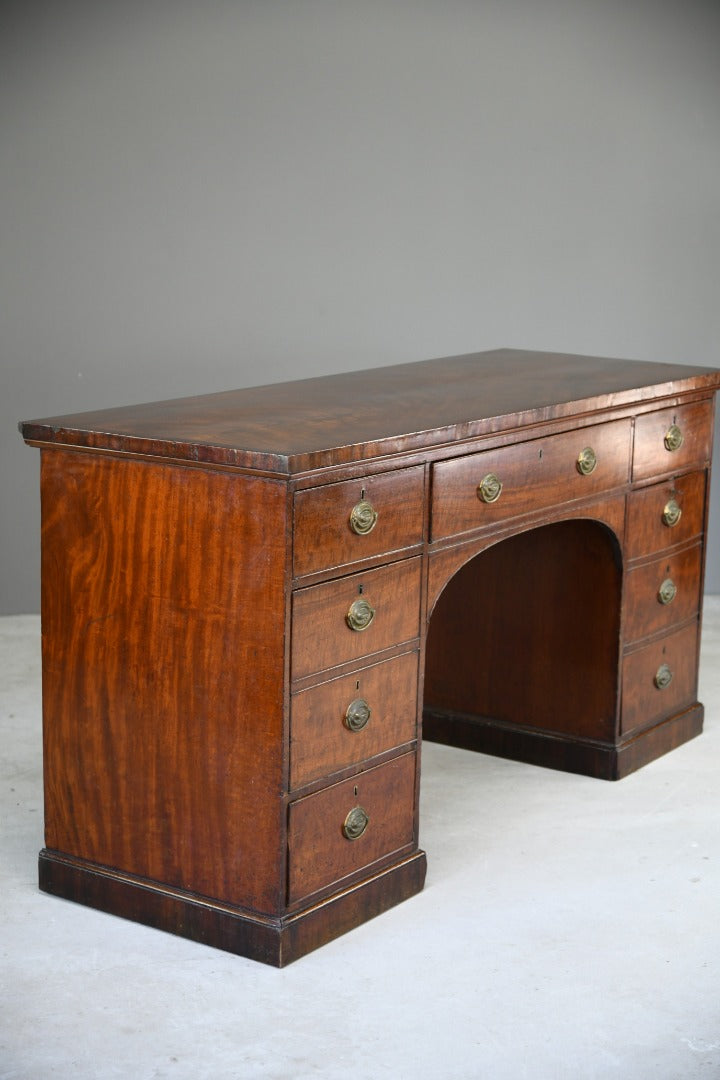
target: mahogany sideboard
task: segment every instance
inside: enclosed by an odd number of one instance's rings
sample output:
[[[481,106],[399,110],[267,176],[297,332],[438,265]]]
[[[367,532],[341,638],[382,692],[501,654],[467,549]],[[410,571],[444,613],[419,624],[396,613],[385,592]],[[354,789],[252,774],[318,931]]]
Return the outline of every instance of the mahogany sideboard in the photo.
[[[418,842],[420,737],[607,779],[620,778],[701,732],[704,711],[696,696],[714,399],[720,372],[704,368],[509,350],[496,351],[22,423],[24,440],[41,449],[45,847],[40,855],[40,887],[55,894],[280,967],[422,889],[426,862]]]

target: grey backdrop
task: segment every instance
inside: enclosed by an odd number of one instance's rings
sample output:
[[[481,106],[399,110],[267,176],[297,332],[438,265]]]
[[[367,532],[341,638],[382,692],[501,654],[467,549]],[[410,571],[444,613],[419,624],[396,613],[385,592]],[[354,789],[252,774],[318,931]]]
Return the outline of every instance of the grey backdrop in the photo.
[[[2,543],[1,611],[36,612],[39,602],[38,452],[24,447],[15,425],[20,419],[508,345],[720,366],[720,312],[720,3],[691,0],[507,0],[184,2],[89,2],[3,5],[0,68],[0,303]],[[708,571],[709,591],[720,591],[716,484]]]

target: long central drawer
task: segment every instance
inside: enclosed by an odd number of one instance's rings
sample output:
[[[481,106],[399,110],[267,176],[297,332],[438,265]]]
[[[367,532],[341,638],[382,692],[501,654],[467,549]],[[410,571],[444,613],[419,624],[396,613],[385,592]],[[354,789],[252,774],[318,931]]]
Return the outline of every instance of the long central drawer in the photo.
[[[629,480],[631,420],[620,420],[574,431],[532,440],[437,463],[433,469],[431,534],[433,539],[473,530],[511,517],[583,497],[624,485]]]

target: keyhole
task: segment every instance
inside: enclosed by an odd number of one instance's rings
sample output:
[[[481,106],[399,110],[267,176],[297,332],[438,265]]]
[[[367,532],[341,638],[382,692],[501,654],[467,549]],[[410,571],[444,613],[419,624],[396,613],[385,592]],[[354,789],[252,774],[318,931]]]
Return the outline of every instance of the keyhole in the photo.
[[[356,798],[358,795],[358,787],[356,784],[354,787],[354,794]]]

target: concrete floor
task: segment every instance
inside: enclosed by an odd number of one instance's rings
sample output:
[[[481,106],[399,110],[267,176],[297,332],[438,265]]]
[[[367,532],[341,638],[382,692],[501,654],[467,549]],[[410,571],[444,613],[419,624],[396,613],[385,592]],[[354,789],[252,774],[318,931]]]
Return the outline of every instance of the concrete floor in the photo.
[[[354,1080],[476,1080],[591,1080],[710,1080],[720,1074],[720,596],[706,602],[700,698],[707,704],[705,734],[616,785],[427,744],[424,748],[420,843],[428,851],[428,881],[422,895],[280,971],[41,894],[36,887],[36,854],[42,844],[39,619],[31,616],[0,619],[1,740],[0,1073],[2,1080],[191,1078],[195,1080],[350,1078]]]

